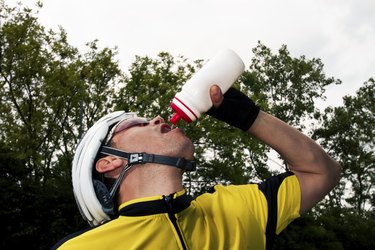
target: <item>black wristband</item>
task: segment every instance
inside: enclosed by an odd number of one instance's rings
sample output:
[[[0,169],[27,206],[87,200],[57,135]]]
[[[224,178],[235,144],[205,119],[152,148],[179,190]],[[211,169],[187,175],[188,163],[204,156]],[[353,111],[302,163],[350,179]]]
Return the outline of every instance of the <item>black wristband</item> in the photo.
[[[213,107],[206,113],[209,115],[217,119],[225,122],[231,125],[246,131],[250,128],[256,119],[259,113],[260,109],[253,101],[241,92],[234,88],[230,88],[224,95],[223,103],[217,108]]]

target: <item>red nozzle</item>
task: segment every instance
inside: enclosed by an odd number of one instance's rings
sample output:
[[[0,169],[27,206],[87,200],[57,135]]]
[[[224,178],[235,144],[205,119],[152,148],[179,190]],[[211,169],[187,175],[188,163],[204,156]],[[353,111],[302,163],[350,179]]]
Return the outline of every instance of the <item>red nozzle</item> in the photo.
[[[176,125],[176,124],[182,117],[177,113],[176,113],[170,118],[170,122],[175,125]]]

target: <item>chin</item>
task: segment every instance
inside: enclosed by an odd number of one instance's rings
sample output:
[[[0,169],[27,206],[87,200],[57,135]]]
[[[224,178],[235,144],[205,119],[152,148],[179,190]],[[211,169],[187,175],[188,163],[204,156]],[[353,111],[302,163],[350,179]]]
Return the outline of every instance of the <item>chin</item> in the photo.
[[[193,160],[194,158],[194,147],[192,146],[188,146],[190,147],[184,147],[183,149],[170,151],[171,152],[165,152],[165,154],[163,155],[169,156],[181,158],[183,158],[187,160]]]

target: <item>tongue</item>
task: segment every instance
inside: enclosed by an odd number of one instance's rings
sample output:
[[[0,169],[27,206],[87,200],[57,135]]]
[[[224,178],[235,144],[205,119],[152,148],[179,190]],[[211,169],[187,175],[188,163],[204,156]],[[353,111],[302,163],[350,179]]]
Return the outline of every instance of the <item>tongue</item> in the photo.
[[[171,131],[171,129],[169,125],[165,124],[166,125],[162,125],[161,130],[162,133],[167,133]]]

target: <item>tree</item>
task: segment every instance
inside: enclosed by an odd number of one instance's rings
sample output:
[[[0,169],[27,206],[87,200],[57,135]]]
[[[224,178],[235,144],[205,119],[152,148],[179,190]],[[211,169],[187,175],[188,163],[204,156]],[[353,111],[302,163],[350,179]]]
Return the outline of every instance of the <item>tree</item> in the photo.
[[[27,245],[31,248],[49,248],[63,234],[67,234],[82,226],[74,200],[71,185],[71,164],[75,146],[80,138],[80,127],[84,130],[105,113],[113,107],[111,98],[117,85],[124,79],[115,58],[116,50],[105,48],[99,51],[96,41],[88,43],[88,51],[84,54],[80,54],[77,49],[68,44],[66,32],[61,28],[58,32],[47,30],[39,24],[36,15],[32,10],[21,6],[10,8],[1,0],[0,5],[1,26],[0,31],[0,101],[0,124],[2,128],[0,135],[4,159],[1,163],[2,176],[2,184],[13,183],[10,187],[13,195],[19,202],[4,203],[1,214],[3,222],[12,217],[14,224],[5,226],[2,236],[10,236],[1,240],[4,248],[17,248],[17,244]],[[2,193],[0,200],[5,201],[9,193]],[[15,216],[9,217],[9,212]]]
[[[278,54],[272,54],[271,50],[259,42],[257,47],[252,50],[254,54],[250,68],[252,72],[248,72],[247,79],[244,84],[254,93],[255,97],[258,97],[263,109],[269,111],[274,115],[301,130],[305,129],[305,121],[311,122],[319,117],[320,113],[315,104],[315,100],[327,98],[324,95],[326,87],[332,84],[341,84],[341,80],[326,76],[324,72],[324,65],[319,58],[308,59],[304,56],[297,58],[293,58],[290,54],[285,44],[279,49]]]
[[[358,214],[353,208],[337,207],[330,207],[328,206],[318,212],[312,211],[298,219],[285,229],[275,241],[274,249],[286,249],[290,250],[305,249],[325,249],[329,250],[354,249],[359,249],[370,250],[375,248],[375,222],[374,217],[364,217]]]
[[[327,108],[323,117],[321,128],[317,129],[314,134],[314,138],[320,139],[324,147],[335,157],[340,160],[343,170],[341,184],[335,191],[339,193],[336,201],[336,205],[342,206],[342,202],[349,205],[354,208],[357,213],[364,216],[368,212],[374,211],[375,183],[375,115],[375,88],[374,79],[370,78],[356,93],[356,96],[344,96],[344,106],[335,108]]]

